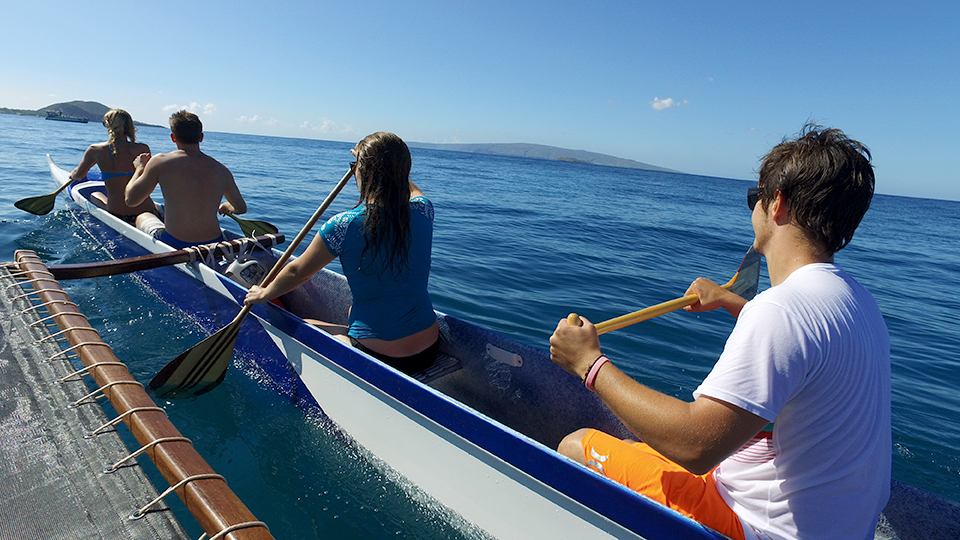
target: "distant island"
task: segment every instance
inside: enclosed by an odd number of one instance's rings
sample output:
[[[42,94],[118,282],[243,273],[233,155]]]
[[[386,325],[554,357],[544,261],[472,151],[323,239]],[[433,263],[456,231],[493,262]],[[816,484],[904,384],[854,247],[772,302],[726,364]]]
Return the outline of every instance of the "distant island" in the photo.
[[[408,146],[412,147],[473,153],[520,157],[552,160],[608,166],[669,172],[680,172],[674,170],[636,161],[603,154],[580,150],[572,150],[543,145],[524,143],[451,144],[439,144],[412,142],[408,142]]]
[[[25,116],[31,116],[46,117],[50,113],[58,114],[71,117],[84,118],[89,121],[98,122],[102,122],[104,114],[112,108],[97,102],[85,101],[69,101],[71,102],[56,103],[37,110],[12,109],[8,108],[0,107],[0,114],[9,114]],[[135,120],[134,123],[141,126],[153,126],[153,125],[140,122]]]
[[[551,160],[598,165],[669,172],[680,172],[675,170],[623,158],[581,150],[573,150],[543,145],[524,143],[445,144],[409,142],[410,147],[484,154]],[[0,114],[47,117],[48,112],[86,119],[90,121],[101,122],[104,114],[112,108],[97,102],[85,101],[69,101],[71,102],[56,103],[37,110],[12,109],[0,107]],[[161,127],[135,121],[135,125]]]

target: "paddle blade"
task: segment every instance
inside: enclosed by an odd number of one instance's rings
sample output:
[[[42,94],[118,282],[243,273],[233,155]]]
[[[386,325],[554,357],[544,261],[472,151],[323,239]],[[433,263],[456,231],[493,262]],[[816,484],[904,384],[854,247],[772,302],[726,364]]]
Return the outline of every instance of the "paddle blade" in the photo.
[[[35,215],[46,215],[55,207],[57,193],[25,198],[14,203],[17,208]]]
[[[232,357],[242,318],[238,318],[214,334],[180,355],[168,364],[150,381],[149,385],[155,392],[158,397],[185,398],[205,393],[216,387],[224,378]]]
[[[52,193],[40,196],[26,198],[15,202],[15,206],[19,209],[38,215],[44,215],[48,213],[54,208],[57,195],[72,184],[69,182],[64,182],[57,190]]]
[[[598,335],[615,330],[671,312],[696,303],[698,299],[695,294],[682,297],[672,300],[596,324]],[[749,301],[758,293],[758,287],[761,257],[751,246],[744,258],[738,271],[733,278],[722,286]]]
[[[232,214],[227,214],[236,221],[245,235],[249,237],[255,237],[259,235],[272,234],[277,234],[278,230],[275,226],[265,221],[241,219]]]
[[[734,293],[749,301],[757,295],[761,262],[761,255],[751,247],[748,251],[735,277],[734,282],[730,289]]]

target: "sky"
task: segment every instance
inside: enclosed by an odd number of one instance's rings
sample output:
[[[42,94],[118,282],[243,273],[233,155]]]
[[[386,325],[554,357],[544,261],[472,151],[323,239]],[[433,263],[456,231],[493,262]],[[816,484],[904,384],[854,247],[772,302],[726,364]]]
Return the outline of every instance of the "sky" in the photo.
[[[73,100],[95,101],[129,111],[137,121],[160,125],[178,108],[196,112],[210,131],[356,142],[374,131],[393,131],[409,142],[448,143],[533,143],[602,153],[700,175],[753,180],[761,158],[785,137],[794,136],[808,121],[839,128],[871,149],[879,193],[960,201],[960,175],[952,158],[960,148],[960,2],[825,1],[661,2],[631,1],[349,1],[88,1],[29,0],[4,5],[0,47],[0,107],[30,109]]]

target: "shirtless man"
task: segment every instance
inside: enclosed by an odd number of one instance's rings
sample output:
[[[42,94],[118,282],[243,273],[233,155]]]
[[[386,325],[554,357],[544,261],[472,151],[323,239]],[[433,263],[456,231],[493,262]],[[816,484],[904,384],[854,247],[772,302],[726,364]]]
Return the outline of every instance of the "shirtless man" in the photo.
[[[128,222],[134,223],[138,215],[145,212],[155,212],[155,206],[149,196],[133,208],[124,203],[124,190],[134,171],[133,162],[138,155],[151,152],[147,144],[136,142],[136,128],[130,114],[121,109],[112,109],[103,116],[103,124],[109,131],[109,141],[90,145],[86,150],[80,163],[70,174],[71,181],[82,179],[95,164],[100,168],[107,194],[96,192],[91,196],[91,202]]]
[[[235,182],[232,174],[223,164],[201,152],[199,144],[203,139],[202,124],[197,115],[184,111],[180,111],[170,116],[171,137],[178,150],[152,157],[146,153],[139,155],[134,161],[135,171],[125,190],[126,204],[133,206],[147,199],[159,183],[165,204],[163,224],[151,214],[141,214],[137,219],[137,226],[175,248],[222,241],[222,235],[217,214],[241,214],[247,211],[246,204]]]

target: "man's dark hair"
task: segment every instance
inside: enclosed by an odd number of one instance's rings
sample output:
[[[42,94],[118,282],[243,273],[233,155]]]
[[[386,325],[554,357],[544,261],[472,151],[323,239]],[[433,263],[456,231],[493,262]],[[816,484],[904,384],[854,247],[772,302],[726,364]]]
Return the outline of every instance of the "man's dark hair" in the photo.
[[[178,141],[185,144],[198,144],[201,140],[202,132],[202,124],[198,116],[185,110],[181,110],[171,115],[169,122],[172,132]]]
[[[759,173],[760,200],[765,211],[779,190],[791,215],[813,240],[822,245],[831,255],[849,244],[855,231],[869,207],[873,196],[875,182],[870,152],[863,144],[849,138],[839,129],[826,129],[814,124],[806,124],[796,140],[785,139],[764,158]]]

